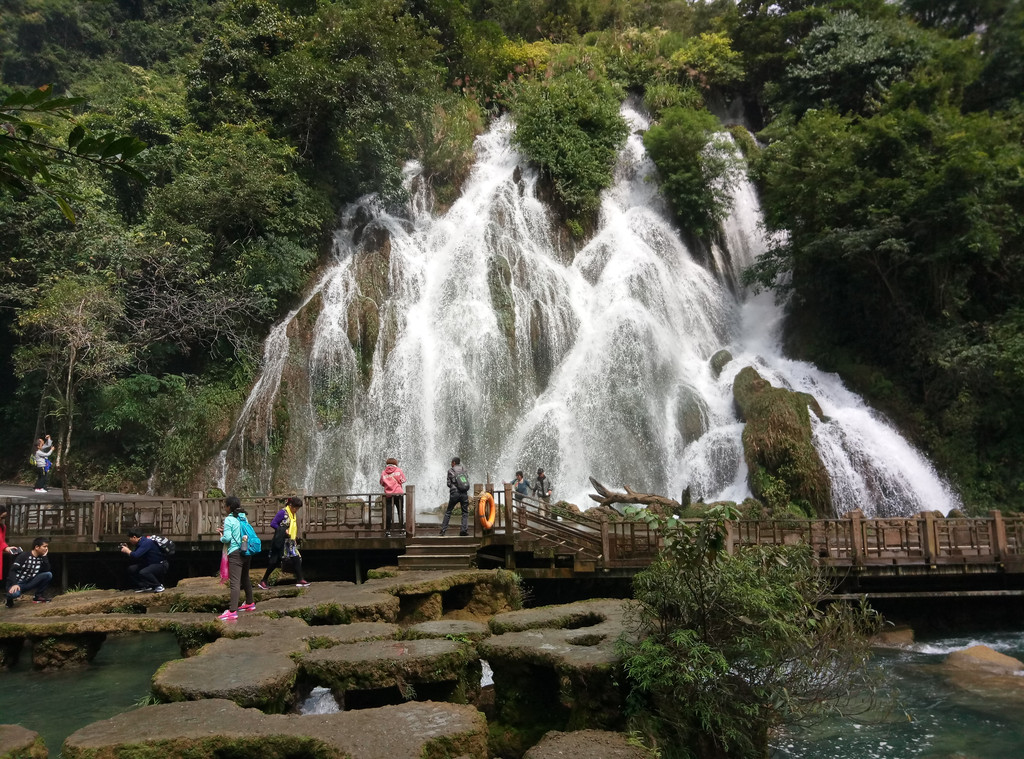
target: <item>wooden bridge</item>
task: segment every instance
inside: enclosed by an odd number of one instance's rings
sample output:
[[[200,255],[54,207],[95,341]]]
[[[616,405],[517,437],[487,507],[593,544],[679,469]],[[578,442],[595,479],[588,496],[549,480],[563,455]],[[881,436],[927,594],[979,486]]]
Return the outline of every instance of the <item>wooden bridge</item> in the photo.
[[[484,531],[472,513],[469,539],[436,539],[440,518],[432,524],[416,520],[416,488],[407,486],[404,529],[385,534],[383,493],[307,495],[297,520],[304,555],[333,552],[351,557],[354,577],[359,582],[366,569],[387,564],[412,567],[467,565],[513,568],[526,578],[628,577],[648,565],[660,548],[660,537],[642,521],[597,519],[548,505],[527,496],[513,497],[511,486],[476,486],[476,495],[485,489],[493,493],[497,512],[494,527]],[[837,576],[842,591],[906,593],[980,592],[1022,594],[1024,587],[1024,517],[1006,517],[997,510],[982,518],[945,518],[933,511],[899,519],[866,519],[855,513],[838,519],[738,520],[729,524],[728,550],[742,550],[743,546],[810,544],[819,563]],[[223,522],[224,500],[197,496],[192,498],[104,497],[66,503],[40,503],[8,500],[8,542],[25,545],[38,535],[49,536],[53,554],[75,556],[115,550],[131,528],[166,535],[178,545],[177,555],[202,563],[221,550],[217,529]],[[269,524],[281,505],[280,497],[245,498],[249,520],[264,540],[271,537]],[[458,514],[453,515],[452,533],[458,528]]]

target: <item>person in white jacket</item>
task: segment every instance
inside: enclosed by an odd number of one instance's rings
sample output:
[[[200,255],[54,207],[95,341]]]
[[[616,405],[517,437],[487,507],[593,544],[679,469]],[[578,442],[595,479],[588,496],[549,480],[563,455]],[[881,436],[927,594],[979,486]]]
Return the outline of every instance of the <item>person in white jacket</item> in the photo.
[[[53,451],[53,444],[49,434],[43,439],[38,439],[36,445],[36,449],[33,455],[33,462],[37,472],[37,478],[34,491],[37,493],[43,493],[47,492],[47,482],[50,465],[49,458]]]

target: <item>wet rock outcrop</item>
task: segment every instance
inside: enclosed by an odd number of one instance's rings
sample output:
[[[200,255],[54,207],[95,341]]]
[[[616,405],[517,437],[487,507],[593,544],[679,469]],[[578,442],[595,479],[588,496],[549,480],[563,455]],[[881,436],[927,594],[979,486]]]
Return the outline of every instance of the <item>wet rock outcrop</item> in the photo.
[[[797,503],[810,513],[806,515],[829,519],[834,516],[831,498],[831,485],[827,470],[812,442],[811,411],[822,420],[823,415],[817,400],[811,395],[774,387],[749,366],[738,372],[733,384],[733,394],[740,417],[746,423],[742,436],[745,458],[750,474],[750,487],[755,496],[773,510],[783,511],[792,503]]]

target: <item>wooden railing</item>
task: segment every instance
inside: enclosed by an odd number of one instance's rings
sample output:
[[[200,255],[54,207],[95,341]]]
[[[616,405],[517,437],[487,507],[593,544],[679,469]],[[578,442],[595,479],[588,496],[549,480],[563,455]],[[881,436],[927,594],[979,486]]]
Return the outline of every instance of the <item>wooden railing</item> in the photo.
[[[945,518],[931,511],[901,519],[865,519],[856,512],[839,519],[738,520],[729,524],[729,550],[758,545],[810,545],[820,564],[841,567],[889,565],[1009,564],[1016,571],[1024,571],[1024,518],[993,512],[982,518]],[[476,485],[471,502],[470,534],[513,545],[517,549],[568,556],[606,568],[640,568],[650,563],[661,547],[660,536],[644,522],[627,520],[599,520],[550,505],[529,496],[514,496],[510,485]],[[69,545],[119,542],[130,529],[162,534],[176,541],[215,541],[224,516],[224,499],[195,498],[183,499],[104,498],[98,495],[94,500],[69,503],[24,503],[8,499],[8,540],[23,543],[40,534]],[[355,494],[317,494],[304,497],[304,507],[298,514],[298,534],[305,539],[383,538],[385,526],[383,493]],[[249,520],[264,538],[270,535],[269,524],[283,503],[278,497],[244,499]],[[477,497],[484,488],[493,494],[497,508],[494,527],[484,533],[476,517]],[[405,500],[405,528],[408,536],[416,534],[415,487],[408,485]]]
[[[98,495],[94,500],[68,503],[24,503],[7,499],[9,538],[29,539],[40,535],[67,542],[107,542],[122,539],[129,530],[157,533],[178,541],[218,540],[217,530],[223,523],[225,507],[223,498],[108,499]],[[304,498],[304,507],[297,513],[299,537],[348,537],[383,536],[385,529],[384,498],[382,493],[315,495]],[[247,517],[259,534],[269,537],[272,518],[283,506],[283,499],[275,497],[243,499]],[[405,500],[405,524],[393,527],[400,530],[403,526],[412,535],[415,531],[415,487],[407,486]]]

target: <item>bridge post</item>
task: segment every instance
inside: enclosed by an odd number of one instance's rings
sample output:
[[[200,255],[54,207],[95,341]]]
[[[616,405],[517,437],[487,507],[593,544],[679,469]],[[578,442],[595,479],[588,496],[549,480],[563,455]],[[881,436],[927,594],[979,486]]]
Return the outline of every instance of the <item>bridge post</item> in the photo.
[[[103,516],[104,494],[99,493],[94,496],[93,503],[93,513],[92,536],[94,543],[98,543],[100,539],[103,520]]]
[[[190,539],[195,544],[199,539],[199,532],[201,508],[201,499],[203,494],[200,492],[194,492],[189,507],[189,525]]]
[[[933,565],[938,552],[938,546],[936,530],[936,520],[934,511],[926,511],[919,514],[919,524],[920,522],[920,517],[923,517],[923,527],[921,539],[925,563],[929,565]]]
[[[1006,528],[1003,516],[1000,510],[990,510],[990,516],[992,520],[991,535],[991,548],[993,555],[993,559],[997,562],[1002,562],[1006,556],[1007,546]]]
[[[504,482],[504,505],[505,535],[511,537],[514,535],[513,504],[513,490],[511,482]]]
[[[859,509],[855,509],[847,514],[850,520],[850,537],[853,566],[859,566],[863,564],[865,557],[865,550],[863,538],[863,514]]]
[[[601,520],[601,527],[602,562],[604,567],[608,567],[611,558],[610,554],[611,550],[611,542],[609,524],[607,520]]]
[[[415,485],[405,485],[405,529],[407,537],[414,537],[416,524],[415,515]]]

